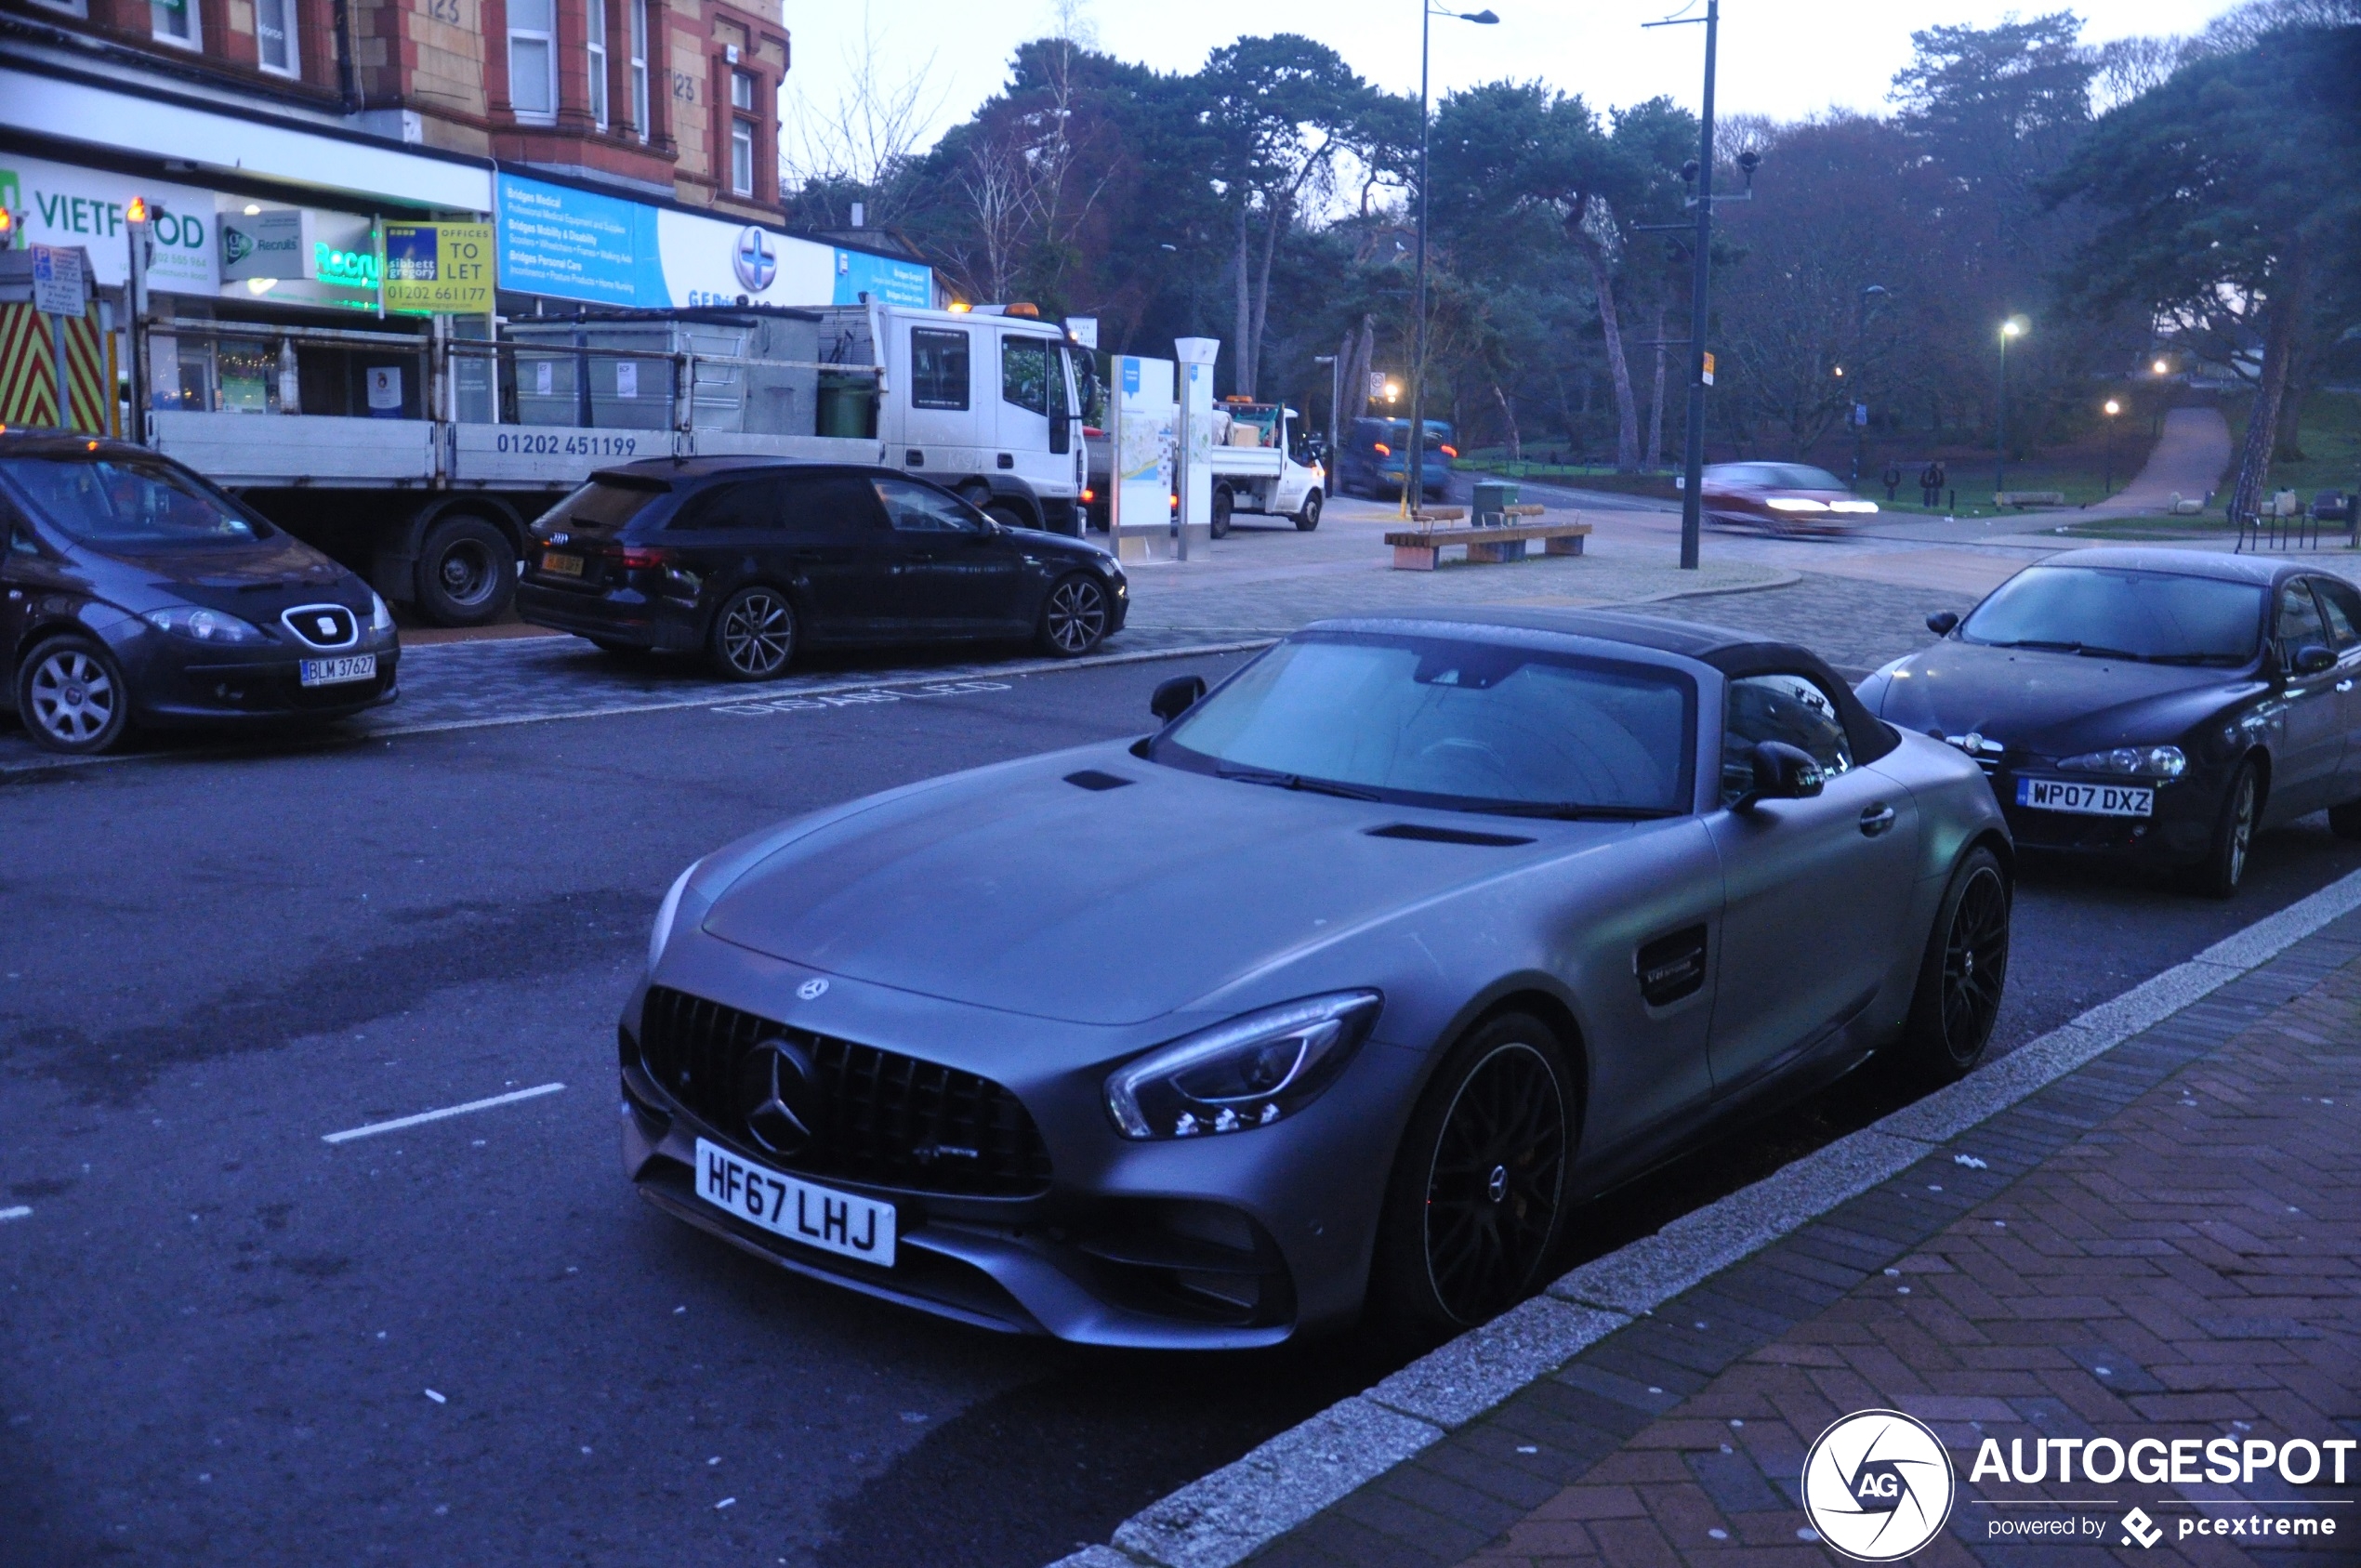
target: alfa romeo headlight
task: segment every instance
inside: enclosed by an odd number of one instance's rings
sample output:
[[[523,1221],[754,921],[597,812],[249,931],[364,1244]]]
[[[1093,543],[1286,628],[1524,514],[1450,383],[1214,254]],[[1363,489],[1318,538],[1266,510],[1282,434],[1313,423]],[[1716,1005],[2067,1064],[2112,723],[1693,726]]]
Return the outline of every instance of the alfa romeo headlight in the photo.
[[[2062,770],[2123,775],[2175,779],[2186,770],[2186,755],[2175,745],[2142,747],[2121,747],[2063,758],[2057,765]]]
[[[1786,512],[1817,512],[1829,510],[1827,506],[1816,500],[1799,497],[1772,497],[1764,503],[1772,509]]]
[[[686,885],[696,868],[696,863],[692,863],[673,883],[661,903],[653,927],[648,955],[648,970],[653,973],[667,944]]]
[[[142,618],[158,628],[196,642],[218,645],[258,644],[268,640],[263,632],[247,622],[219,611],[186,605],[173,606],[146,613]]]
[[[1256,1012],[1156,1048],[1113,1073],[1104,1083],[1107,1108],[1121,1135],[1133,1140],[1167,1140],[1235,1131],[1271,1124],[1299,1110],[1329,1087],[1366,1034],[1382,1004],[1378,991],[1361,990],[1326,995]]]

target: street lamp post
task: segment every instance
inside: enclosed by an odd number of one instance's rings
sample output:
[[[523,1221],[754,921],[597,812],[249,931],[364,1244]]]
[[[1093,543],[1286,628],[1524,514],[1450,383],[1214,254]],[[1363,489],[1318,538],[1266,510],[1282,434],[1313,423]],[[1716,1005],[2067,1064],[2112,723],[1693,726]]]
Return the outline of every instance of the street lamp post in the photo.
[[[2011,317],[2002,323],[1999,330],[1999,350],[1996,430],[1996,495],[2005,492],[2006,440],[2007,349],[2010,340],[2025,332],[2025,323],[2021,318]]]
[[[2110,399],[2103,404],[2103,412],[2106,415],[2103,488],[2103,499],[2112,495],[2112,468],[2116,417],[2121,411],[2121,404],[2117,400]]]
[[[1465,14],[1434,5],[1432,0],[1421,0],[1420,135],[1418,180],[1418,206],[1415,271],[1416,313],[1409,434],[1403,511],[1405,516],[1415,515],[1423,502],[1423,398],[1427,371],[1427,267],[1429,208],[1429,47],[1431,20],[1437,15],[1490,26],[1500,20],[1489,9]]]
[[[1891,294],[1884,285],[1872,283],[1864,287],[1858,297],[1856,309],[1856,348],[1854,359],[1856,370],[1866,362],[1866,322],[1872,308],[1869,301],[1874,297],[1880,306]],[[1860,481],[1866,437],[1866,420],[1859,415],[1866,395],[1856,386],[1848,401],[1848,419],[1854,427],[1855,440],[1851,482],[1857,487]]]

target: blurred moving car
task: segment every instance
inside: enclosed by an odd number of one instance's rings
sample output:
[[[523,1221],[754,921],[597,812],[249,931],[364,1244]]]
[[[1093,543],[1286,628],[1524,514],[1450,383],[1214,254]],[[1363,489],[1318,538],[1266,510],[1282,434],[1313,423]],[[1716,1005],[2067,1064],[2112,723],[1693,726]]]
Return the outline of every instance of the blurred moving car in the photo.
[[[29,737],[46,749],[66,754],[98,754],[120,744],[131,729],[287,718],[338,718],[390,700],[396,694],[397,633],[386,603],[360,579],[179,464],[128,443],[57,431],[0,431],[0,677]]]
[[[1832,534],[1859,524],[1880,510],[1875,502],[1856,496],[1836,475],[1812,466],[1781,462],[1741,462],[1708,466],[1703,471],[1700,488],[1702,511],[1716,522],[1788,534]]]
[[[2025,569],[1998,586],[1962,621],[1946,612],[1928,620],[1943,641],[1879,670],[1858,689],[1864,703],[1894,725],[1946,738],[1984,766],[2021,849],[2114,857],[2182,869],[2199,890],[2225,898],[2237,889],[2253,834],[2326,809],[2339,837],[2361,837],[2361,591],[2342,578],[2288,561],[2192,550],[2096,547]]]
[[[1051,656],[1081,656],[1123,626],[1128,605],[1126,574],[1103,547],[1040,530],[1010,527],[947,491],[889,468],[732,458],[652,459],[603,470],[537,520],[515,605],[524,621],[582,636],[603,649],[702,652],[721,678],[754,681],[781,676],[804,646],[1031,638]]]
[[[1337,454],[1335,478],[1339,493],[1380,497],[1400,496],[1407,484],[1409,423],[1406,419],[1362,418],[1352,421]],[[1420,468],[1424,499],[1441,499],[1447,494],[1453,461],[1458,456],[1450,424],[1429,419],[1424,422],[1426,446]]]
[[[652,1205],[780,1267],[974,1324],[1130,1348],[1246,1348],[1370,1314],[1405,1338],[1429,1339],[1492,1317],[1545,1279],[1576,1207],[1740,1115],[1759,1114],[1883,1051],[1932,1082],[1972,1070],[1987,1043],[2008,968],[2011,850],[1979,770],[1949,746],[1877,721],[1815,654],[1748,634],[1621,613],[1533,611],[1326,621],[1295,633],[1214,688],[1183,675],[1156,688],[1157,733],[994,765],[813,812],[726,846],[682,873],[659,906],[645,976],[619,1020],[624,1170]]]

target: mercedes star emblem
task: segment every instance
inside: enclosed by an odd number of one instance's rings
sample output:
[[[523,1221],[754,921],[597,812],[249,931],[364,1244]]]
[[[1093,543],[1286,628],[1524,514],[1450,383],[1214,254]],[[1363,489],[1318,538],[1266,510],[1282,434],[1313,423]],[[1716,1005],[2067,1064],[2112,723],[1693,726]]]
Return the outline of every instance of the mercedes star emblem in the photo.
[[[815,1135],[820,1093],[809,1055],[792,1042],[774,1036],[757,1042],[742,1061],[738,1076],[741,1104],[748,1135],[767,1151],[791,1156],[809,1146]]]

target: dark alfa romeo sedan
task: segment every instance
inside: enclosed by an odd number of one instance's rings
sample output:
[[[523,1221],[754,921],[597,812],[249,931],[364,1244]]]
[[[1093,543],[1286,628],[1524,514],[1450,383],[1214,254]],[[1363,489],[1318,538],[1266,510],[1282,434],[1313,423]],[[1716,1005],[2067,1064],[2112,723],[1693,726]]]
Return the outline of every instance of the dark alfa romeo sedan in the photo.
[[[29,737],[50,751],[91,755],[119,744],[134,726],[170,727],[288,718],[336,718],[390,700],[396,692],[397,633],[387,605],[361,580],[181,466],[134,445],[62,432],[0,433],[0,677]]]
[[[1880,669],[1858,689],[1864,703],[1893,725],[1946,739],[1983,765],[2022,849],[2118,857],[2183,870],[2199,890],[2227,898],[2237,889],[2254,833],[2325,810],[2340,837],[2361,837],[2361,590],[2339,576],[2288,561],[2169,548],[2089,548],[2028,568],[2000,586],[1962,621],[1947,613],[1928,620],[1943,641]]]
[[[1051,656],[1080,657],[1122,627],[1128,605],[1127,578],[1111,554],[1090,543],[1035,530],[1008,527],[952,494],[889,468],[721,458],[645,461],[601,471],[540,520],[515,603],[524,621],[580,635],[605,649],[702,652],[722,679],[759,681],[782,675],[803,647],[1029,638]]]

